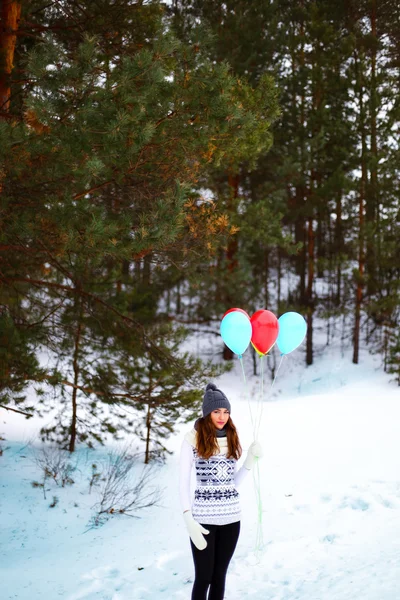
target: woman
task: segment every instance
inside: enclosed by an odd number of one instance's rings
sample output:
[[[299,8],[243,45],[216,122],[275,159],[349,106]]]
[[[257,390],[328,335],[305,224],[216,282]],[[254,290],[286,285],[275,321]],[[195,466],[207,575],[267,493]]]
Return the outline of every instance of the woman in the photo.
[[[262,450],[258,442],[253,442],[242,467],[238,469],[236,464],[242,453],[241,447],[236,429],[230,417],[231,405],[224,393],[211,383],[206,386],[202,409],[203,417],[196,420],[193,430],[186,434],[182,444],[180,463],[180,494],[184,519],[190,538],[195,570],[195,578],[191,600],[205,600],[209,588],[208,600],[222,600],[224,596],[226,573],[238,540],[240,529],[240,505],[237,487],[251,469],[256,459],[262,456]],[[190,490],[191,471],[194,464],[196,473],[196,486],[193,504],[191,503]]]

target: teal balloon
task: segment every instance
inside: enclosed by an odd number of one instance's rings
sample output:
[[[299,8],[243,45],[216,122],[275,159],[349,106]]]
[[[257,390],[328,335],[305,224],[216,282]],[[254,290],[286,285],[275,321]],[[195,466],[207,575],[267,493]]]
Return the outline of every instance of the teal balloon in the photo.
[[[221,336],[226,346],[232,350],[235,354],[242,355],[247,348],[250,342],[252,334],[252,329],[250,320],[247,315],[237,311],[232,311],[225,315],[222,320],[220,326],[220,330]]]
[[[307,332],[307,325],[303,316],[296,312],[286,312],[278,319],[279,327],[279,332],[277,340],[277,346],[282,354],[289,354],[299,346],[303,341]]]

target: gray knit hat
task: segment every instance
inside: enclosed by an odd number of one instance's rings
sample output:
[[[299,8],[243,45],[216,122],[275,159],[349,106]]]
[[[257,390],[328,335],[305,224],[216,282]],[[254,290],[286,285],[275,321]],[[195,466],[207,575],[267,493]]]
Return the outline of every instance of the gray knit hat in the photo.
[[[211,413],[214,409],[224,408],[231,412],[231,406],[229,401],[223,392],[213,383],[209,383],[206,388],[206,390],[203,399],[202,412],[203,410],[203,417],[204,417]]]

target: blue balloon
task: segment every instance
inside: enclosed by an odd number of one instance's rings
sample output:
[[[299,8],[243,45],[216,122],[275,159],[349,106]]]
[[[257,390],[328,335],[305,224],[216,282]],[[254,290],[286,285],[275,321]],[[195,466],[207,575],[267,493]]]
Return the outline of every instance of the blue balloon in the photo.
[[[252,327],[248,316],[238,311],[232,311],[225,315],[221,322],[220,329],[221,336],[227,347],[240,356],[247,348],[250,342],[252,334]]]
[[[282,354],[288,354],[297,348],[303,341],[306,335],[307,329],[307,324],[303,316],[296,312],[286,312],[278,319],[279,327],[279,332],[277,340],[277,346]]]

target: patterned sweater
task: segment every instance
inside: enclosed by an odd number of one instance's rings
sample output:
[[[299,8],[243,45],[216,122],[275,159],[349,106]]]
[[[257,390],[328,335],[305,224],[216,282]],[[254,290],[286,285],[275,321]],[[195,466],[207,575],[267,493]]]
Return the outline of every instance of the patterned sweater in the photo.
[[[204,525],[208,524],[223,525],[239,521],[241,517],[239,495],[237,487],[249,471],[243,466],[238,469],[236,460],[226,456],[228,448],[226,437],[217,438],[220,451],[208,459],[199,457],[196,448],[196,432],[195,428],[186,434],[182,444],[180,460],[180,493],[182,509],[186,510],[190,509],[195,520]],[[195,469],[196,481],[194,492],[194,498],[191,500],[191,481],[193,465]]]

